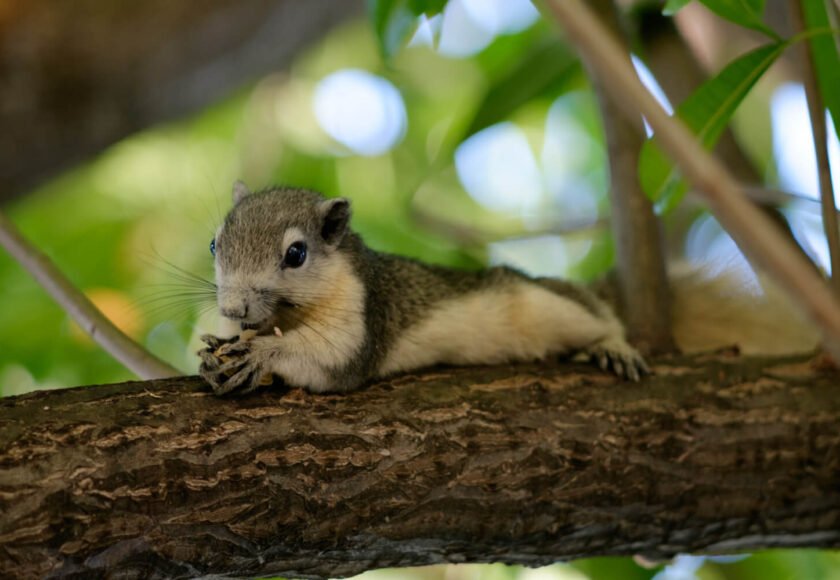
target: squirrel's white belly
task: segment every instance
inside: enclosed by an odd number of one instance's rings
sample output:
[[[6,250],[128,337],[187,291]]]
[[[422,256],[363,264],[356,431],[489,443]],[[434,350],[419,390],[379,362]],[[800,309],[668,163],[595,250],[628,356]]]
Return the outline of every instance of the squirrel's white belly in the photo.
[[[535,284],[524,281],[491,291],[482,290],[440,302],[419,322],[405,331],[390,350],[380,368],[380,376],[439,363],[458,364],[489,364],[517,360],[531,360],[582,348],[612,335],[622,336],[623,330],[617,320],[598,317],[578,303]]]

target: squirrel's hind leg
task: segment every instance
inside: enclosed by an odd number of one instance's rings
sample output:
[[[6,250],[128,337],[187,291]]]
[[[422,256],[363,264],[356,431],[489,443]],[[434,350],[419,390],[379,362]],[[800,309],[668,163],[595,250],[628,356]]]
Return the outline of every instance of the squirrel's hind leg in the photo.
[[[548,278],[539,278],[534,280],[538,285],[554,294],[556,305],[551,310],[555,312],[574,312],[570,304],[578,306],[577,314],[579,318],[577,328],[587,328],[603,333],[601,337],[589,344],[576,348],[604,371],[611,371],[620,376],[637,382],[643,374],[648,374],[650,370],[643,358],[626,340],[624,327],[609,306],[584,287],[563,280]]]

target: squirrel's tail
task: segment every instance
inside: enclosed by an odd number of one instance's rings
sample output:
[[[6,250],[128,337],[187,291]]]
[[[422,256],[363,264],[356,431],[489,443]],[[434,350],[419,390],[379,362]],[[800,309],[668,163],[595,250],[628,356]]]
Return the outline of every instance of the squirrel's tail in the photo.
[[[674,336],[678,346],[684,352],[706,351],[737,345],[743,354],[777,355],[805,352],[816,348],[819,340],[819,332],[792,303],[783,292],[763,275],[757,275],[752,279],[734,268],[713,274],[707,269],[681,264],[671,267],[673,322]]]

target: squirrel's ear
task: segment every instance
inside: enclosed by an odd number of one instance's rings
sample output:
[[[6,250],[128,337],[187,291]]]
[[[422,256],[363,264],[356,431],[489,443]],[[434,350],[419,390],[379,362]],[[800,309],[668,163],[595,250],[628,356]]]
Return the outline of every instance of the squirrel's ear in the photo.
[[[232,196],[234,206],[239,204],[246,196],[250,195],[250,191],[244,182],[240,180],[236,180],[233,185]]]
[[[351,214],[350,201],[345,198],[334,198],[322,201],[319,208],[322,216],[321,235],[323,240],[331,245],[337,245],[346,233]]]

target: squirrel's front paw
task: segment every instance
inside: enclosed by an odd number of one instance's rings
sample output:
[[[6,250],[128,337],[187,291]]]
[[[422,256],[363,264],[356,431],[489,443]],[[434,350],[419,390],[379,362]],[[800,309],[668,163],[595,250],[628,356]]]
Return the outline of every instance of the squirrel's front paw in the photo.
[[[602,341],[586,349],[586,353],[591,361],[596,362],[601,369],[606,371],[611,370],[617,375],[631,380],[635,382],[639,381],[641,376],[650,373],[650,369],[644,359],[634,348],[621,338],[611,338]]]
[[[210,346],[198,352],[202,361],[198,372],[211,386],[215,394],[224,395],[235,391],[240,395],[249,393],[261,386],[270,385],[273,380],[272,375],[252,352],[252,346],[250,338],[224,341],[206,334],[201,339]]]
[[[236,342],[239,340],[239,336],[235,336],[228,338],[224,338],[209,334],[200,335],[200,340],[206,344],[212,352],[227,344],[231,344]]]

